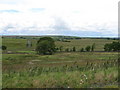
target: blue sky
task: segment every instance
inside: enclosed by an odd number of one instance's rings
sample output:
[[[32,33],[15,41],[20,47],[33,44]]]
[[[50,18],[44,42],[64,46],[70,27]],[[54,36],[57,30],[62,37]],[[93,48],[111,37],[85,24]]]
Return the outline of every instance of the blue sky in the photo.
[[[120,0],[0,0],[0,35],[66,35],[88,37],[86,36],[97,37],[95,36],[102,37],[114,37],[118,36],[118,1]]]

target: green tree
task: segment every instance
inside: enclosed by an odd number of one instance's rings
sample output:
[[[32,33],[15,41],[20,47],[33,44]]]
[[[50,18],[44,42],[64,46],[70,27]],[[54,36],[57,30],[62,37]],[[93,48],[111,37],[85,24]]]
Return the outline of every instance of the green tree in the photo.
[[[93,43],[91,47],[91,51],[94,51],[95,47],[95,43]]]
[[[105,44],[104,46],[104,50],[107,51],[120,51],[120,42],[111,42],[113,43]]]
[[[52,55],[56,50],[55,48],[55,44],[53,39],[49,37],[44,37],[40,38],[37,42],[37,45],[36,50],[38,54],[48,55]]]
[[[115,51],[120,51],[120,42],[112,42],[112,50]]]
[[[84,52],[84,48],[81,48],[80,52]]]
[[[2,50],[6,50],[8,48],[6,46],[2,46],[1,48]]]
[[[104,50],[107,51],[112,51],[112,45],[110,44],[105,44],[104,46]]]
[[[77,51],[76,50],[75,46],[74,48],[73,46],[73,52]]]
[[[91,48],[92,47],[88,46],[84,49],[89,52]]]

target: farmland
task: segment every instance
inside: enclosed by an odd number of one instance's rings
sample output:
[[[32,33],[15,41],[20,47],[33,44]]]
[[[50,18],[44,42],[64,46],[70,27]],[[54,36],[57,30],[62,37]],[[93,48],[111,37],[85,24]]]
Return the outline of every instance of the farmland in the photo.
[[[34,50],[36,46],[36,43],[39,37],[35,38],[29,37],[29,40],[32,42],[32,47],[26,47],[26,43],[28,39],[28,38],[12,38],[4,37],[2,40],[2,44],[6,46],[7,46],[7,50],[3,51],[2,60],[3,82],[3,88],[101,88],[117,88],[118,86],[118,62],[117,64],[118,56],[118,52],[104,52],[104,46],[106,43],[110,43],[118,40],[98,39],[85,38],[79,39],[69,39],[70,42],[65,42],[57,40],[56,41],[56,37],[53,37],[55,40],[56,47],[64,46],[61,52],[59,51],[52,55],[38,55]],[[92,45],[94,42],[96,46],[94,52],[80,52],[80,48],[84,48],[88,45]],[[67,48],[72,49],[70,48],[76,47],[76,52],[66,52],[65,49]],[[7,53],[8,51],[12,53]]]

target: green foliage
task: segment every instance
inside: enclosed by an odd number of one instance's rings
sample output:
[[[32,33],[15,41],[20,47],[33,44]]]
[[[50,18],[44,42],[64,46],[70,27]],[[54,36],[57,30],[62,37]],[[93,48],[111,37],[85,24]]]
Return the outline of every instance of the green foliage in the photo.
[[[104,46],[104,50],[107,51],[111,51],[112,49],[112,45],[110,44],[105,44]]]
[[[73,47],[73,52],[77,51],[76,50],[76,47]]]
[[[91,49],[91,48],[92,47],[88,46],[84,49],[89,52]]]
[[[81,48],[80,52],[84,52],[84,48]]]
[[[40,38],[37,42],[37,45],[36,50],[38,54],[48,55],[52,55],[55,51],[55,44],[53,39],[49,37],[44,37]]]
[[[6,50],[7,48],[7,46],[2,46],[2,48],[1,46],[2,50]]]
[[[105,44],[104,46],[104,50],[107,51],[120,51],[120,42],[111,42],[113,43]]]
[[[95,43],[93,43],[91,47],[91,51],[94,51],[95,47]]]

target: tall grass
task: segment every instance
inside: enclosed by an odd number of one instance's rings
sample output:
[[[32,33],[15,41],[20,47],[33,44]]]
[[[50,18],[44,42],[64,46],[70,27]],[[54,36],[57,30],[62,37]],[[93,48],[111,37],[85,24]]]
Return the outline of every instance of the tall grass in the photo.
[[[107,61],[99,65],[92,63],[90,64],[86,63],[86,66],[80,67],[82,66],[78,66],[76,63],[72,66],[68,66],[66,65],[59,67],[33,67],[26,69],[25,69],[22,71],[7,70],[7,71],[3,73],[3,87],[6,88],[11,88],[9,87],[16,88],[33,88],[37,87],[44,88],[79,88],[96,87],[101,87],[105,85],[115,84],[117,87],[118,75],[117,69],[118,69],[117,65],[117,60],[114,60],[110,62]]]

